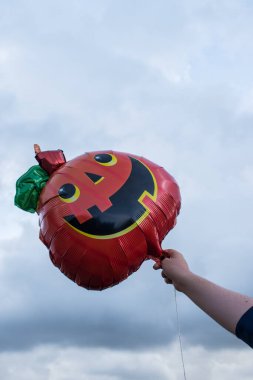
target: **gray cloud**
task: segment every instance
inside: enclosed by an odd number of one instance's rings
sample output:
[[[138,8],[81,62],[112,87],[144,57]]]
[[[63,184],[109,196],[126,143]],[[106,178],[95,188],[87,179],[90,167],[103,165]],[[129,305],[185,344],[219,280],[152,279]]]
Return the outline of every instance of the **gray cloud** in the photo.
[[[127,350],[123,351],[104,349],[83,349],[71,347],[65,348],[53,345],[42,346],[36,347],[36,349],[20,352],[0,353],[0,371],[1,377],[10,380],[39,380],[47,378],[70,380],[74,375],[80,378],[96,380],[109,380],[120,379],[125,380],[130,378],[135,380],[155,378],[159,380],[172,379],[178,379],[182,378],[183,374],[182,364],[178,355],[178,345],[174,343],[161,350],[149,350],[134,352]],[[243,376],[243,379],[250,380],[252,375],[252,363],[249,350],[242,350],[238,355],[238,351],[231,349],[221,350],[210,352],[198,346],[185,350],[185,364],[187,377],[193,378],[197,380],[201,380],[204,375],[207,380],[221,379],[228,380],[233,380]]]
[[[252,232],[251,226],[253,177],[252,136],[252,45],[250,39],[252,32],[252,7],[247,1],[210,1],[202,2],[195,0],[190,2],[158,1],[155,6],[152,2],[88,1],[59,2],[38,4],[25,1],[1,2],[0,77],[0,114],[1,148],[0,189],[2,200],[0,207],[4,220],[0,233],[0,275],[1,280],[0,349],[14,351],[48,343],[89,347],[131,348],[137,352],[145,347],[156,348],[174,340],[176,335],[176,323],[173,291],[164,285],[158,273],[153,272],[150,262],[145,263],[139,271],[117,287],[101,293],[88,292],[72,283],[50,264],[46,249],[39,242],[36,216],[25,214],[13,207],[15,180],[34,163],[32,145],[37,141],[45,149],[63,148],[69,159],[85,151],[111,148],[143,155],[166,167],[178,180],[182,190],[183,205],[176,229],[166,239],[163,245],[178,248],[184,252],[193,270],[225,286],[251,294]],[[187,347],[202,345],[211,350],[229,346],[239,351],[243,345],[215,324],[183,297],[179,296],[180,315],[183,339]],[[136,378],[148,378],[142,371]],[[120,372],[116,369],[114,376],[120,379]]]
[[[158,347],[174,340],[177,332],[174,298],[172,290],[162,282],[159,275],[151,269],[151,262],[145,263],[142,268],[117,287],[101,292],[93,292],[80,288],[67,279],[51,264],[46,250],[36,238],[36,228],[32,228],[26,225],[23,233],[18,242],[3,244],[3,249],[7,251],[3,262],[2,279],[4,286],[1,290],[2,306],[2,312],[0,318],[0,351],[30,348],[39,344],[57,343],[65,346],[72,345],[87,347],[108,347],[122,349],[130,348],[136,350],[149,347]],[[223,331],[205,317],[182,297],[179,297],[180,316],[185,344],[197,343],[212,347],[222,346],[241,347],[236,339]]]

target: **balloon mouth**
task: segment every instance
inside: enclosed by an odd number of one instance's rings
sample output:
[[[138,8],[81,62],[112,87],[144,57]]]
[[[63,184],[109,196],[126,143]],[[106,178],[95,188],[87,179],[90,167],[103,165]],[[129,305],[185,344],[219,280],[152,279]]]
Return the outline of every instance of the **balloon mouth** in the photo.
[[[155,201],[157,196],[157,184],[154,176],[150,169],[140,161],[134,158],[129,156],[132,166],[131,173],[122,187],[113,195],[109,199],[112,205],[107,210],[102,212],[96,205],[88,209],[91,218],[82,223],[78,221],[75,215],[67,215],[64,218],[68,225],[78,232],[89,237],[96,239],[109,239],[123,235],[129,232],[138,226],[149,214],[150,210],[145,204],[145,198],[147,197]]]

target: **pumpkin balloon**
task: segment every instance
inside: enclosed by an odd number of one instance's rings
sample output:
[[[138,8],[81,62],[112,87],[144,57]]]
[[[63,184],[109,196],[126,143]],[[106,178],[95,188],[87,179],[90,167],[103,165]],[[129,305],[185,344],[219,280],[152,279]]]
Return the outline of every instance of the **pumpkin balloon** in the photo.
[[[173,177],[161,167],[144,158],[135,155],[112,151],[99,151],[86,153],[66,162],[62,150],[41,152],[39,146],[36,146],[36,158],[40,165],[33,167],[17,181],[15,203],[19,207],[31,212],[37,212],[39,216],[40,238],[49,250],[51,260],[64,274],[79,285],[88,289],[101,290],[116,285],[138,269],[144,260],[151,258],[158,261],[162,253],[161,243],[165,236],[176,225],[176,219],[180,209],[180,193],[179,188]]]

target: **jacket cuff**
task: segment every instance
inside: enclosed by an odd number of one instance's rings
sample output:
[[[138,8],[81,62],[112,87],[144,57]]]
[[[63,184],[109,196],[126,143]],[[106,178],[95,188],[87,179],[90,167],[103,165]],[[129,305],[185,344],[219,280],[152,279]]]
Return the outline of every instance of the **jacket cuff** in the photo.
[[[253,348],[253,307],[252,307],[247,311],[246,311],[240,319],[237,324],[235,333],[238,338],[242,340],[246,343],[252,348]]]

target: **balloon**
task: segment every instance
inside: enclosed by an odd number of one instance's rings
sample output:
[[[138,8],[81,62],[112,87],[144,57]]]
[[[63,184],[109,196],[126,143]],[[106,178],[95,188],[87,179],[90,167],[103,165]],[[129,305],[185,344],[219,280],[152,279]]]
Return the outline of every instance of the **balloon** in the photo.
[[[142,157],[126,153],[111,151],[99,151],[86,153],[66,162],[63,151],[56,151],[39,152],[36,157],[40,165],[32,168],[17,181],[17,190],[15,200],[17,206],[31,212],[35,211],[39,214],[40,239],[47,246],[52,262],[69,278],[84,288],[95,290],[102,290],[120,283],[139,268],[143,261],[150,258],[158,260],[162,253],[161,242],[169,231],[175,226],[181,203],[179,187],[173,177],[158,165]]]

